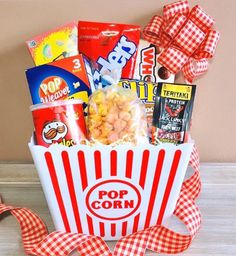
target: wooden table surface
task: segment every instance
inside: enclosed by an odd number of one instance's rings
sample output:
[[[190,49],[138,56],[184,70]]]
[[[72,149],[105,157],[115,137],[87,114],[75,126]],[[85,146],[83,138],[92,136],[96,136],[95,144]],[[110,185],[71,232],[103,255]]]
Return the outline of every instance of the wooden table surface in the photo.
[[[201,164],[201,172],[203,187],[200,197],[197,202],[201,210],[203,220],[202,227],[189,249],[180,255],[199,256],[206,256],[211,255],[218,256],[228,255],[232,256],[236,255],[236,164],[206,164]],[[9,205],[29,207],[38,214],[48,226],[49,231],[53,231],[54,229],[40,184],[39,183],[36,172],[32,164],[0,164],[0,194],[5,204]],[[24,256],[25,254],[22,247],[20,230],[18,224],[11,215],[5,215],[0,218],[0,256]],[[169,224],[174,230],[179,231],[184,230],[180,223],[173,219]],[[146,255],[158,255],[149,250]],[[109,245],[112,249],[115,243],[109,241]]]

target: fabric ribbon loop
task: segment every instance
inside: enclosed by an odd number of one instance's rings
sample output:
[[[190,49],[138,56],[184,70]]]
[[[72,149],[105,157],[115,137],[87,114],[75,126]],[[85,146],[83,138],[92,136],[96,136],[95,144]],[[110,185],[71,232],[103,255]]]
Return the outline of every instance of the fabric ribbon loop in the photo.
[[[190,83],[192,83],[194,78],[203,74],[207,71],[208,67],[208,60],[204,59],[201,59],[198,61],[191,58],[192,59],[189,59],[187,63],[183,66],[182,70],[185,77],[189,79],[187,81]]]
[[[208,59],[213,58],[217,45],[217,43],[219,39],[220,35],[219,32],[218,32],[214,30],[209,30],[205,38],[205,39],[201,45],[198,51],[194,54],[193,58],[198,60],[201,59],[205,58]]]
[[[147,41],[148,41],[153,44],[158,45],[162,44],[161,43],[160,33],[162,24],[163,24],[163,18],[161,16],[155,15],[147,26],[144,28],[143,33],[143,37],[145,37]]]
[[[180,1],[175,3],[169,4],[163,7],[163,17],[156,15],[153,18],[143,30],[143,38],[150,42],[164,49],[158,58],[158,62],[167,68],[170,72],[175,74],[182,70],[185,78],[187,82],[191,82],[198,76],[206,72],[208,68],[207,60],[213,57],[219,40],[219,32],[213,29],[215,23],[214,19],[210,16],[197,4],[190,12],[190,9],[188,1]],[[194,67],[192,59],[197,63]]]
[[[185,23],[187,19],[188,18],[184,15],[179,13],[178,12],[167,26],[165,29],[165,33],[166,33],[173,39],[177,34]]]
[[[176,13],[179,13],[184,15],[188,15],[190,9],[189,2],[186,0],[182,1],[180,1],[166,5],[163,8],[163,16],[166,21],[170,20],[170,19],[176,15]]]
[[[196,5],[191,11],[189,17],[189,19],[199,27],[203,32],[207,32],[210,29],[215,25],[215,23],[214,19],[207,14],[199,5]]]

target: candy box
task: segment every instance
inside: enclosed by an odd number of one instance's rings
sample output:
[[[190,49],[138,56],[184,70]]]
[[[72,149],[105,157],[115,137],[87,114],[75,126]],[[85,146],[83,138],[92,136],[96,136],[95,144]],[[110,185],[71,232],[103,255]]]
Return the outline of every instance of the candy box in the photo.
[[[56,29],[55,29],[26,41],[27,46],[34,61],[36,66],[48,63],[64,58],[76,55],[78,54],[77,42],[78,32],[76,23],[72,22]]]
[[[166,82],[173,83],[175,78],[174,74],[170,73],[167,69],[158,63],[157,59],[160,54],[161,54],[161,49],[157,46],[152,44],[142,39],[141,38],[138,49],[137,58],[134,75],[133,79],[143,80],[149,82],[157,83],[160,82]]]
[[[86,103],[88,102],[88,98],[91,93],[91,88],[85,65],[83,59],[82,55],[78,55],[60,60],[54,62],[31,68],[26,71],[26,75],[28,82],[33,104],[43,103],[50,102],[57,100],[70,99],[81,99]]]
[[[33,138],[29,145],[34,161],[56,229],[62,231],[88,234],[100,236],[107,240],[114,240],[150,226],[163,223],[173,214],[188,164],[193,145],[192,143],[185,143],[178,146],[168,143],[156,146],[147,143],[139,146],[120,145],[113,147],[105,145],[98,145],[91,147],[87,145],[79,145],[68,147],[56,144],[52,145],[48,148],[36,145]]]

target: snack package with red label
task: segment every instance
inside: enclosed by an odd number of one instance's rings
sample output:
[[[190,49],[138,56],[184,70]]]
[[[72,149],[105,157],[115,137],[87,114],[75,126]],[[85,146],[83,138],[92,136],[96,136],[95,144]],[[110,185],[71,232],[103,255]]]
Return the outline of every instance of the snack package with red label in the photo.
[[[85,143],[86,137],[86,129],[82,101],[80,100],[60,100],[54,102],[44,103],[33,105],[30,108],[33,118],[35,129],[35,133],[37,144],[48,147],[53,144],[60,144],[66,146],[72,146],[78,144]]]
[[[109,23],[79,21],[78,28],[78,46],[79,52],[85,55],[89,59],[92,68],[94,81],[96,89],[104,87],[108,85],[115,84],[122,78],[132,79],[133,78],[136,60],[137,50],[140,38],[140,26],[132,25]]]

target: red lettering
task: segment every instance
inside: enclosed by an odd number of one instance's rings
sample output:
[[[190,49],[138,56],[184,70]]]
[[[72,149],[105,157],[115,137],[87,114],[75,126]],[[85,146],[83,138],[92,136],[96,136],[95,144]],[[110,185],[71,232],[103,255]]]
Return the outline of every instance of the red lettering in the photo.
[[[153,74],[152,73],[152,66],[147,64],[143,64],[145,65],[142,65],[142,74],[149,75]]]
[[[113,190],[110,190],[112,191],[109,191],[108,196],[109,198],[114,199],[118,197],[119,195],[117,191]]]
[[[114,200],[113,207],[115,209],[120,208],[124,208],[122,206],[122,202],[118,200],[116,200],[115,202]]]
[[[153,73],[153,68],[155,64],[155,51],[153,47],[150,48],[142,50],[141,57],[142,55],[141,64],[141,74],[144,75],[152,75]]]
[[[154,48],[150,48],[147,50],[143,51],[143,56],[144,54],[143,61],[144,62],[150,64],[148,65],[153,65],[154,63]]]
[[[119,209],[126,208],[124,209],[130,208],[134,208],[134,200],[127,200],[121,201],[123,200],[119,200],[109,201],[107,200],[102,202],[98,201],[94,201],[91,203],[91,207],[94,209],[102,209],[100,208],[107,209],[111,209],[111,208],[115,209]]]
[[[119,198],[122,198],[129,193],[128,192],[127,190],[120,190],[119,193]]]
[[[130,201],[126,200],[124,202],[124,208],[134,208],[134,200],[128,200]]]
[[[107,191],[102,191],[104,190],[98,192],[99,194],[99,199],[103,199],[104,196],[107,195]]]
[[[91,203],[91,207],[95,209],[100,209],[101,207],[100,206],[100,202],[99,201],[95,201]]]
[[[102,201],[102,206],[104,209],[108,209],[112,208],[112,202],[108,201],[104,201],[103,203]]]

